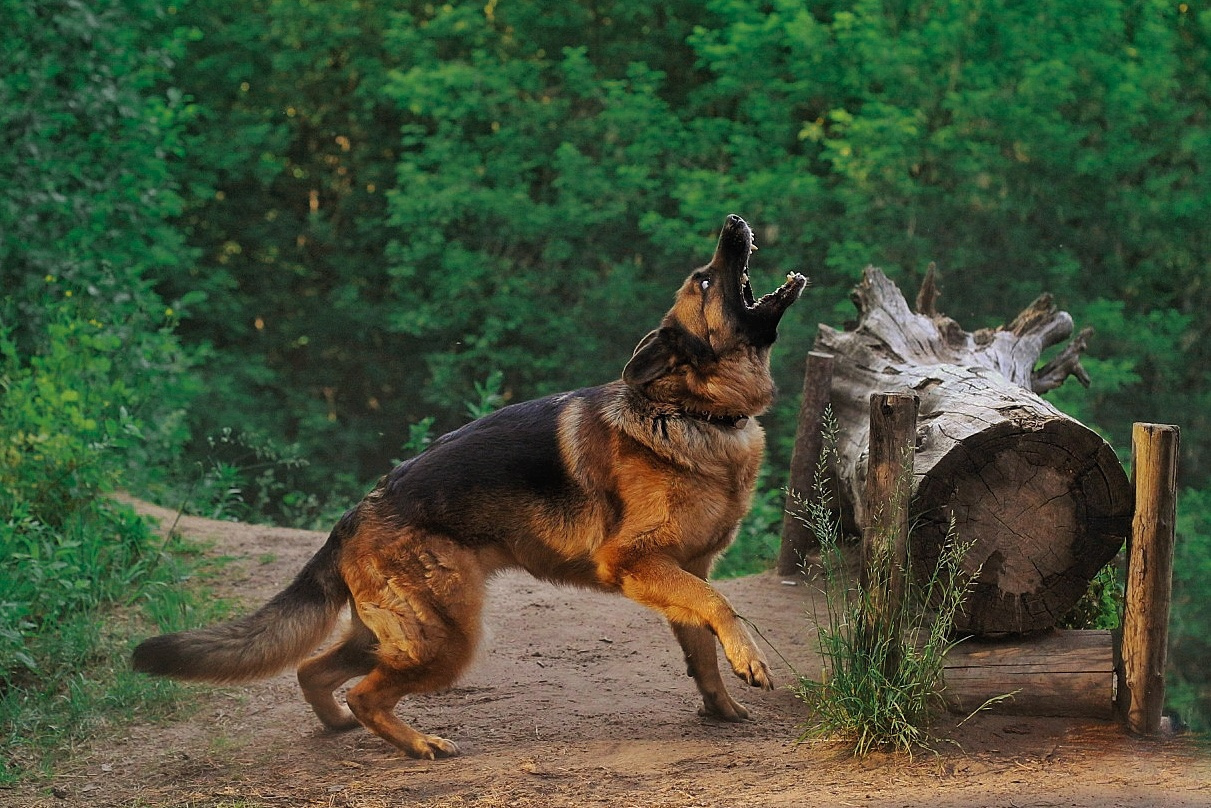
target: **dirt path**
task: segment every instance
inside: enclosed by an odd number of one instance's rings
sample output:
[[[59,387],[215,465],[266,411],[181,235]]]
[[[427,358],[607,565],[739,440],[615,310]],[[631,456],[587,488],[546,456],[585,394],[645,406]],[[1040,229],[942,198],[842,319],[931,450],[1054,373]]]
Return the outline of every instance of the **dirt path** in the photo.
[[[958,743],[912,761],[891,755],[854,760],[830,745],[794,743],[804,717],[801,705],[785,688],[769,693],[749,689],[733,678],[732,692],[750,707],[755,720],[736,726],[698,718],[698,699],[669,631],[655,615],[619,597],[551,587],[516,574],[495,580],[489,604],[487,640],[476,665],[454,690],[401,703],[400,714],[424,729],[456,740],[464,756],[435,762],[411,762],[365,730],[336,735],[323,731],[299,696],[292,673],[242,688],[195,691],[202,704],[192,719],[168,725],[136,724],[82,750],[49,781],[0,795],[15,806],[359,806],[640,806],[647,808],[759,804],[777,806],[1211,806],[1211,758],[1188,742],[1132,740],[1114,724],[984,715],[947,734]],[[238,559],[225,586],[252,606],[279,590],[323,541],[323,534],[186,518],[179,529]],[[817,673],[809,586],[787,586],[770,574],[719,583],[719,587],[779,652],[770,654],[780,685],[792,681],[786,659],[799,671]],[[168,525],[173,514],[156,510]]]

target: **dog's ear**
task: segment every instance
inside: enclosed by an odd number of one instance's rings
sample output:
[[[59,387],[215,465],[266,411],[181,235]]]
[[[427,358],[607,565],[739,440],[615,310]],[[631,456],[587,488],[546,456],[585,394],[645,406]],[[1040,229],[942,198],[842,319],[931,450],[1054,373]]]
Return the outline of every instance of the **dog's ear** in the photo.
[[[647,334],[638,344],[623,371],[623,381],[631,385],[640,386],[648,384],[667,374],[678,365],[691,365],[701,370],[717,360],[708,342],[697,337],[678,325],[664,325],[664,326]]]
[[[667,373],[677,362],[676,352],[666,327],[649,332],[636,347],[631,358],[624,368],[622,378],[625,383],[635,386],[641,386],[649,383]]]

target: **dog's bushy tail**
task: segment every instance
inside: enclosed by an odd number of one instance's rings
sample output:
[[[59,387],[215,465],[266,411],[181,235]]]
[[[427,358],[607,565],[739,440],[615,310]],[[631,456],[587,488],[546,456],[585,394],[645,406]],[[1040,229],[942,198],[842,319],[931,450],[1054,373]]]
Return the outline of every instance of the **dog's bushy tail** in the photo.
[[[268,677],[296,663],[311,653],[330,632],[350,593],[340,573],[338,565],[341,544],[352,528],[352,514],[347,514],[332,532],[324,546],[308,562],[288,587],[250,616],[204,628],[152,637],[136,647],[131,658],[134,670],[153,675],[185,680],[232,683]]]

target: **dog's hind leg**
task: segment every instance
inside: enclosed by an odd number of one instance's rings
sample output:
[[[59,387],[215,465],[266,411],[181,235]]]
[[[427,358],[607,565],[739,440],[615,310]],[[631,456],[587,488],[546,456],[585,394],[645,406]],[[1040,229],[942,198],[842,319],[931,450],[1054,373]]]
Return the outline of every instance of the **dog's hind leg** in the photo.
[[[342,640],[330,649],[303,662],[298,669],[298,678],[305,698],[324,725],[331,729],[341,731],[359,727],[361,723],[350,710],[339,704],[333,692],[350,679],[368,674],[378,664],[375,649],[377,642],[373,634],[354,611],[351,626]]]
[[[373,563],[362,566],[356,575],[347,574],[358,615],[378,642],[375,664],[362,681],[349,690],[346,699],[353,714],[364,726],[412,757],[429,759],[459,754],[459,749],[451,740],[418,732],[394,715],[395,705],[407,694],[436,691],[450,686],[471,661],[478,644],[486,574],[473,551],[442,537],[408,532],[379,546]]]
[[[350,691],[347,698],[354,713],[366,727],[413,758],[429,759],[458,755],[460,751],[455,743],[445,738],[421,733],[394,715],[394,707],[405,695],[439,689],[423,671],[402,671],[379,665]]]

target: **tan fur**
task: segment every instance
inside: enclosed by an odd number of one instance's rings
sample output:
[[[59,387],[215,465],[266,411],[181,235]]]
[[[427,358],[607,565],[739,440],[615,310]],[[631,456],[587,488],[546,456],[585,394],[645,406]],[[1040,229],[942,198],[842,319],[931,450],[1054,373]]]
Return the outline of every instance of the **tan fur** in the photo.
[[[774,393],[767,363],[772,326],[804,287],[801,275],[755,304],[739,304],[752,234],[739,217],[729,217],[713,261],[686,279],[660,328],[642,340],[621,381],[503,410],[439,440],[424,454],[393,471],[340,522],[324,549],[276,601],[279,607],[225,627],[154,638],[135,651],[137,669],[186,678],[244,678],[268,670],[257,658],[298,660],[300,636],[312,647],[342,602],[352,603],[352,624],[339,644],[299,665],[302,693],[324,724],[337,730],[363,725],[411,756],[423,758],[458,754],[454,742],[418,732],[394,716],[394,707],[404,695],[449,687],[471,661],[479,640],[486,581],[498,569],[523,568],[539,578],[620,593],[661,613],[670,623],[703,698],[702,714],[738,722],[749,715],[725,690],[716,659],[716,637],[735,675],[754,687],[773,687],[766,661],[728,602],[705,581],[713,559],[729,544],[750,502],[764,446],[764,433],[753,417],[768,407]],[[306,619],[312,631],[277,631],[275,621],[288,621],[289,604],[319,601],[329,607]],[[347,693],[348,710],[338,703],[333,692],[358,676],[364,677]],[[241,662],[228,651],[244,637],[247,649]]]

